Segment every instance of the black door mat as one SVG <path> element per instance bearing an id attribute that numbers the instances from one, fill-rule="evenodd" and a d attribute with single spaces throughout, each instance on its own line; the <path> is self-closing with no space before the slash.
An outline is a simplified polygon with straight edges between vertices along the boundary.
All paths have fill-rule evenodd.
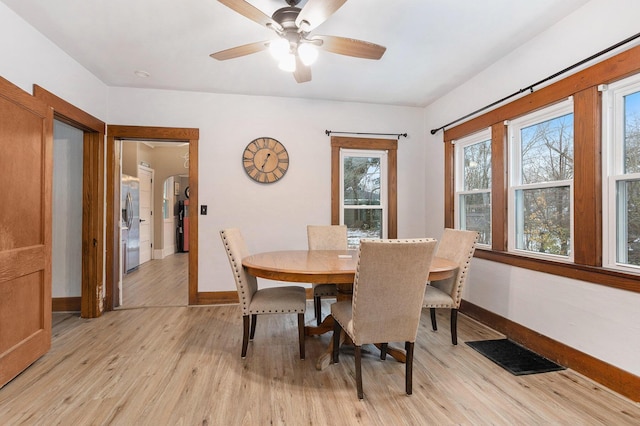
<path id="1" fill-rule="evenodd" d="M 554 371 L 564 370 L 565 368 L 527 349 L 508 339 L 499 339 L 497 340 L 488 340 L 465 342 L 471 347 L 508 371 L 515 375 L 522 375 L 542 373 Z"/>

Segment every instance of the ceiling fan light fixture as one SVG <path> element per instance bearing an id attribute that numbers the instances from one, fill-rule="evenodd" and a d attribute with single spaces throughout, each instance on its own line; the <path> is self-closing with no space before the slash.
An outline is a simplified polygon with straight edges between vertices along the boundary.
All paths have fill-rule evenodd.
<path id="1" fill-rule="evenodd" d="M 269 46 L 269 50 L 271 54 L 276 60 L 281 61 L 284 57 L 290 53 L 290 47 L 289 42 L 285 39 L 281 38 L 270 42 Z"/>
<path id="2" fill-rule="evenodd" d="M 300 58 L 304 65 L 309 66 L 314 63 L 317 59 L 318 55 L 318 49 L 313 44 L 307 43 L 302 43 L 298 48 L 298 54 Z"/>
<path id="3" fill-rule="evenodd" d="M 294 55 L 290 53 L 289 53 L 282 58 L 279 63 L 279 68 L 284 71 L 289 72 L 295 72 L 296 68 L 296 60 Z"/>

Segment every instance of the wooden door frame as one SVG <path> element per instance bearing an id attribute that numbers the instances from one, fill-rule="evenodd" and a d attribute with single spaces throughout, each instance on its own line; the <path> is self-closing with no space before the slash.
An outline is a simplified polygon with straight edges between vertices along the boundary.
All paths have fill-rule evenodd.
<path id="1" fill-rule="evenodd" d="M 104 149 L 105 123 L 92 116 L 38 85 L 33 85 L 33 96 L 41 100 L 53 109 L 54 118 L 71 126 L 83 131 L 83 159 L 82 244 L 82 274 L 80 310 L 82 318 L 91 318 L 100 317 L 102 310 L 103 270 L 104 250 Z M 66 307 L 72 310 L 78 309 L 76 303 Z"/>
<path id="2" fill-rule="evenodd" d="M 190 202 L 194 206 L 198 206 L 198 153 L 199 129 L 113 125 L 107 125 L 106 138 L 106 197 L 107 203 L 106 222 L 107 236 L 106 240 L 105 303 L 105 310 L 113 310 L 117 290 L 120 267 L 120 260 L 118 255 L 120 247 L 120 229 L 119 225 L 120 211 L 120 165 L 121 146 L 116 142 L 124 139 L 128 140 L 151 141 L 175 141 L 189 143 L 189 174 Z M 190 247 L 188 254 L 189 270 L 188 269 L 189 305 L 198 304 L 198 208 L 190 208 L 189 213 L 190 227 L 189 231 Z"/>

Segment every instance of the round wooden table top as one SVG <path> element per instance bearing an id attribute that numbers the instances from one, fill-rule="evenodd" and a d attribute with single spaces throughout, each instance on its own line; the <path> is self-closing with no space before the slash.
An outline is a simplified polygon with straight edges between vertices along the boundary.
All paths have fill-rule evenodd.
<path id="1" fill-rule="evenodd" d="M 251 275 L 267 279 L 290 282 L 348 284 L 352 284 L 354 280 L 357 261 L 357 250 L 290 250 L 259 253 L 242 259 L 242 264 Z M 453 276 L 457 268 L 457 264 L 444 258 L 434 257 L 430 269 L 429 280 L 433 281 L 445 279 Z"/>

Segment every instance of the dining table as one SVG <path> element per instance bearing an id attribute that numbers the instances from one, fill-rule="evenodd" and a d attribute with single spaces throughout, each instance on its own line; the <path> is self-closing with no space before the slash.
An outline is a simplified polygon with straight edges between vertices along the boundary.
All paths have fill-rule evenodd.
<path id="1" fill-rule="evenodd" d="M 336 300 L 347 300 L 351 299 L 358 258 L 358 250 L 285 250 L 259 253 L 242 258 L 242 264 L 248 273 L 259 278 L 293 283 L 336 284 L 338 292 Z M 434 256 L 429 272 L 429 281 L 437 281 L 452 277 L 457 272 L 458 264 L 445 258 Z M 319 326 L 305 326 L 305 335 L 309 336 L 323 334 L 333 330 L 333 318 L 329 314 Z M 332 358 L 333 339 L 331 339 L 327 351 L 320 356 L 315 367 L 320 370 L 329 365 Z M 405 362 L 406 356 L 404 351 L 389 345 L 386 352 L 400 362 Z"/>

